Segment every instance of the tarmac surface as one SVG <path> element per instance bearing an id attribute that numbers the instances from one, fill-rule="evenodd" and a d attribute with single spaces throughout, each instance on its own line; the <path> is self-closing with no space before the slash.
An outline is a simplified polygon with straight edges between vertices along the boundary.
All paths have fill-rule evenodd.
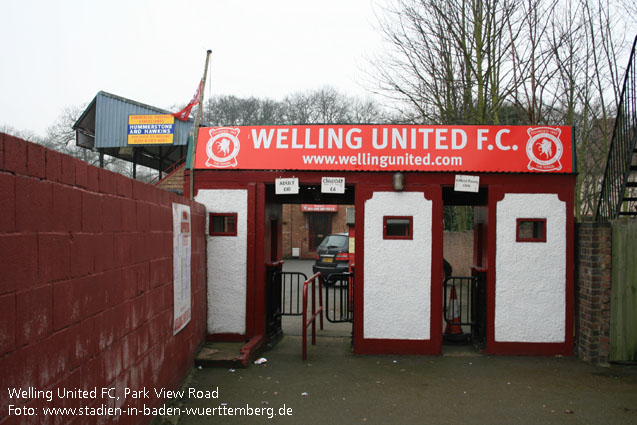
<path id="1" fill-rule="evenodd" d="M 301 317 L 286 317 L 283 323 L 284 337 L 271 349 L 261 354 L 267 361 L 244 369 L 216 368 L 194 368 L 182 386 L 185 396 L 166 402 L 165 407 L 176 409 L 172 414 L 155 417 L 153 425 L 230 424 L 493 424 L 637 424 L 637 366 L 594 367 L 574 357 L 536 357 L 486 356 L 470 346 L 444 346 L 442 356 L 355 355 L 351 351 L 351 324 L 325 324 L 325 331 L 319 331 L 316 346 L 308 345 L 308 360 L 301 361 Z M 312 265 L 310 261 L 292 261 L 284 266 L 287 271 L 297 271 Z"/>
<path id="2" fill-rule="evenodd" d="M 155 419 L 155 424 L 419 424 L 637 424 L 637 366 L 613 366 L 604 368 L 591 366 L 575 357 L 521 357 L 489 356 L 478 353 L 471 347 L 445 347 L 443 356 L 361 356 L 350 353 L 350 338 L 318 337 L 316 346 L 308 346 L 308 361 L 301 361 L 301 337 L 287 335 L 273 348 L 262 355 L 268 362 L 243 369 L 212 368 L 194 369 L 181 388 L 194 395 L 170 402 L 165 406 L 182 409 L 180 414 Z M 196 398 L 196 391 L 217 391 L 216 398 Z M 185 408 L 210 409 L 186 413 Z M 242 408 L 231 415 L 230 408 Z"/>

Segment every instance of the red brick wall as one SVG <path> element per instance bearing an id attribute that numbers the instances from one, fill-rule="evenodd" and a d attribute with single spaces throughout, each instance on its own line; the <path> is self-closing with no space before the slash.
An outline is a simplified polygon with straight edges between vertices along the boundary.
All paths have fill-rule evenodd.
<path id="1" fill-rule="evenodd" d="M 299 247 L 301 252 L 300 259 L 314 259 L 314 252 L 309 250 L 308 246 L 309 242 L 308 231 L 306 224 L 306 213 L 302 212 L 300 204 L 283 204 L 283 258 L 292 258 L 292 247 Z M 455 276 L 470 276 L 473 257 L 473 230 L 464 232 L 444 232 L 444 256 L 452 265 Z M 348 232 L 346 221 L 346 208 L 354 206 L 339 205 L 338 213 L 329 213 L 332 217 L 332 233 Z"/>
<path id="2" fill-rule="evenodd" d="M 577 224 L 576 244 L 577 248 L 576 271 L 577 275 L 576 296 L 576 337 L 577 351 L 580 358 L 594 364 L 604 364 L 608 363 L 610 352 L 610 308 L 612 259 L 611 252 L 612 229 L 609 223 L 582 222 Z"/>
<path id="3" fill-rule="evenodd" d="M 137 407 L 159 405 L 152 388 L 176 388 L 192 366 L 195 350 L 205 337 L 206 298 L 205 283 L 205 207 L 168 192 L 86 164 L 81 161 L 7 135 L 0 133 L 0 344 L 0 424 L 27 423 L 89 424 L 94 423 L 147 423 L 153 418 L 141 416 L 44 417 L 41 410 L 35 418 L 9 416 L 9 405 L 33 407 L 77 407 L 84 406 Z M 191 205 L 192 216 L 192 319 L 185 329 L 173 337 L 172 202 Z M 120 400 L 98 399 L 57 398 L 56 389 L 76 390 L 115 387 Z M 31 388 L 42 391 L 54 390 L 51 403 L 39 397 L 28 401 L 9 399 L 7 388 Z M 150 389 L 149 399 L 123 398 L 124 388 L 138 389 Z"/>
<path id="4" fill-rule="evenodd" d="M 471 276 L 471 267 L 473 264 L 473 230 L 460 232 L 444 231 L 443 241 L 444 251 L 444 258 L 452 265 L 454 276 Z"/>
<path id="5" fill-rule="evenodd" d="M 300 248 L 300 259 L 314 259 L 315 251 L 309 249 L 309 233 L 307 225 L 306 213 L 302 212 L 302 204 L 284 204 L 282 207 L 283 215 L 282 230 L 283 242 L 282 240 L 283 258 L 292 258 L 292 248 Z M 338 205 L 338 212 L 334 213 L 324 213 L 331 217 L 331 233 L 339 233 L 348 231 L 348 227 L 346 221 L 346 209 L 355 207 L 352 205 Z"/>
<path id="6" fill-rule="evenodd" d="M 177 191 L 182 194 L 183 190 L 184 184 L 184 179 L 185 163 L 172 171 L 169 175 L 165 176 L 157 183 L 157 187 L 167 190 Z"/>

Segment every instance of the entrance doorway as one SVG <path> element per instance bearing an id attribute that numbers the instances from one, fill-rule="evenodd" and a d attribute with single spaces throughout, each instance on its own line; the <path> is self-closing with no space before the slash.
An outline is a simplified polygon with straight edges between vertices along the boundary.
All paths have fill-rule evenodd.
<path id="1" fill-rule="evenodd" d="M 486 235 L 487 219 L 488 191 L 486 187 L 481 187 L 478 193 L 458 192 L 452 187 L 443 188 L 443 201 L 445 213 L 443 239 L 445 261 L 451 266 L 450 274 L 445 273 L 445 280 L 443 284 L 443 352 L 448 354 L 449 346 L 463 344 L 483 350 L 486 340 L 486 280 L 487 239 Z"/>
<path id="2" fill-rule="evenodd" d="M 314 212 L 307 213 L 308 231 L 308 241 L 309 249 L 315 252 L 320 243 L 332 232 L 332 217 L 330 213 Z"/>
<path id="3" fill-rule="evenodd" d="M 320 185 L 305 185 L 300 181 L 299 193 L 294 195 L 276 195 L 274 186 L 266 185 L 266 210 L 281 210 L 281 222 L 279 238 L 282 242 L 281 256 L 276 261 L 282 261 L 281 269 L 272 275 L 267 283 L 271 289 L 268 303 L 274 302 L 276 306 L 267 305 L 266 311 L 269 316 L 265 323 L 281 326 L 281 333 L 292 336 L 301 336 L 303 331 L 302 320 L 304 282 L 316 274 L 314 270 L 316 251 L 321 242 L 332 233 L 348 233 L 347 209 L 353 210 L 355 201 L 354 187 L 346 186 L 345 194 L 321 194 Z M 317 308 L 322 300 L 324 329 L 317 332 L 317 336 L 334 337 L 351 337 L 353 329 L 353 302 L 353 290 L 349 290 L 355 279 L 344 275 L 339 279 L 335 276 L 337 284 L 324 285 L 319 293 L 318 284 L 314 293 Z M 311 284 L 308 288 L 308 317 L 311 316 Z M 315 322 L 319 330 L 319 317 Z M 268 334 L 277 333 L 269 329 Z M 337 261 L 342 262 L 343 258 L 339 257 Z M 343 253 L 346 259 L 348 253 Z"/>

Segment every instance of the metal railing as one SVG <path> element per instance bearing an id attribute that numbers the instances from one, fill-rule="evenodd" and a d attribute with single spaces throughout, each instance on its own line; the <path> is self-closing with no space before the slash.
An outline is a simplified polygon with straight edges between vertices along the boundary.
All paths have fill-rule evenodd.
<path id="1" fill-rule="evenodd" d="M 329 322 L 334 323 L 353 322 L 354 308 L 354 299 L 353 295 L 354 281 L 354 273 L 336 273 L 330 275 L 326 280 L 325 285 L 326 289 L 325 304 L 325 317 Z"/>
<path id="2" fill-rule="evenodd" d="M 280 280 L 280 311 L 282 316 L 298 316 L 302 315 L 302 292 L 303 284 L 307 279 L 306 274 L 299 272 L 289 272 L 277 271 L 274 276 Z"/>
<path id="3" fill-rule="evenodd" d="M 316 345 L 316 325 L 315 320 L 318 315 L 320 318 L 320 329 L 323 330 L 323 311 L 322 292 L 323 280 L 320 271 L 312 276 L 303 283 L 303 288 L 302 335 L 302 360 L 306 360 L 307 356 L 307 329 L 311 324 L 312 332 L 312 345 Z M 311 284 L 312 306 L 312 316 L 308 319 L 308 289 Z M 318 279 L 319 306 L 317 310 L 316 306 L 316 282 Z"/>
<path id="4" fill-rule="evenodd" d="M 471 276 L 450 276 L 444 280 L 444 305 L 443 309 L 445 321 L 450 324 L 464 326 L 474 326 L 475 322 L 474 318 L 475 314 L 474 310 L 473 295 L 476 284 L 476 278 Z"/>
<path id="5" fill-rule="evenodd" d="M 632 170 L 637 171 L 636 167 L 632 163 L 632 158 L 636 154 L 637 132 L 637 59 L 635 52 L 637 41 L 635 36 L 627 70 L 625 76 L 609 151 L 596 214 L 596 221 L 607 221 L 615 218 L 619 215 L 637 215 L 637 182 L 628 180 Z"/>
<path id="6" fill-rule="evenodd" d="M 176 172 L 179 167 L 185 164 L 186 156 L 182 157 L 165 169 L 161 171 L 160 175 L 153 178 L 149 183 L 149 184 L 153 185 L 157 184 L 161 181 L 169 177 Z M 159 176 L 163 173 L 163 177 Z"/>
<path id="7" fill-rule="evenodd" d="M 282 273 L 283 261 L 265 263 L 267 280 L 268 284 L 266 290 L 266 333 L 269 340 L 273 341 L 282 335 L 282 323 L 281 318 L 282 314 L 282 298 L 281 294 L 282 282 Z"/>

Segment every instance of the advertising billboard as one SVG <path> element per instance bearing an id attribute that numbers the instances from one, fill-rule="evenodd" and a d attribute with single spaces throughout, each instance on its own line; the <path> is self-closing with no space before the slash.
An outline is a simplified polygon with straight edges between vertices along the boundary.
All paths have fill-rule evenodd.
<path id="1" fill-rule="evenodd" d="M 128 145 L 157 145 L 172 144 L 174 135 L 174 121 L 175 117 L 171 115 L 129 115 L 127 135 L 128 133 Z"/>
<path id="2" fill-rule="evenodd" d="M 518 172 L 573 173 L 572 127 L 562 126 L 436 126 L 402 125 L 297 125 L 291 126 L 248 126 L 200 128 L 198 137 L 195 167 L 201 169 L 364 171 L 477 172 Z"/>

